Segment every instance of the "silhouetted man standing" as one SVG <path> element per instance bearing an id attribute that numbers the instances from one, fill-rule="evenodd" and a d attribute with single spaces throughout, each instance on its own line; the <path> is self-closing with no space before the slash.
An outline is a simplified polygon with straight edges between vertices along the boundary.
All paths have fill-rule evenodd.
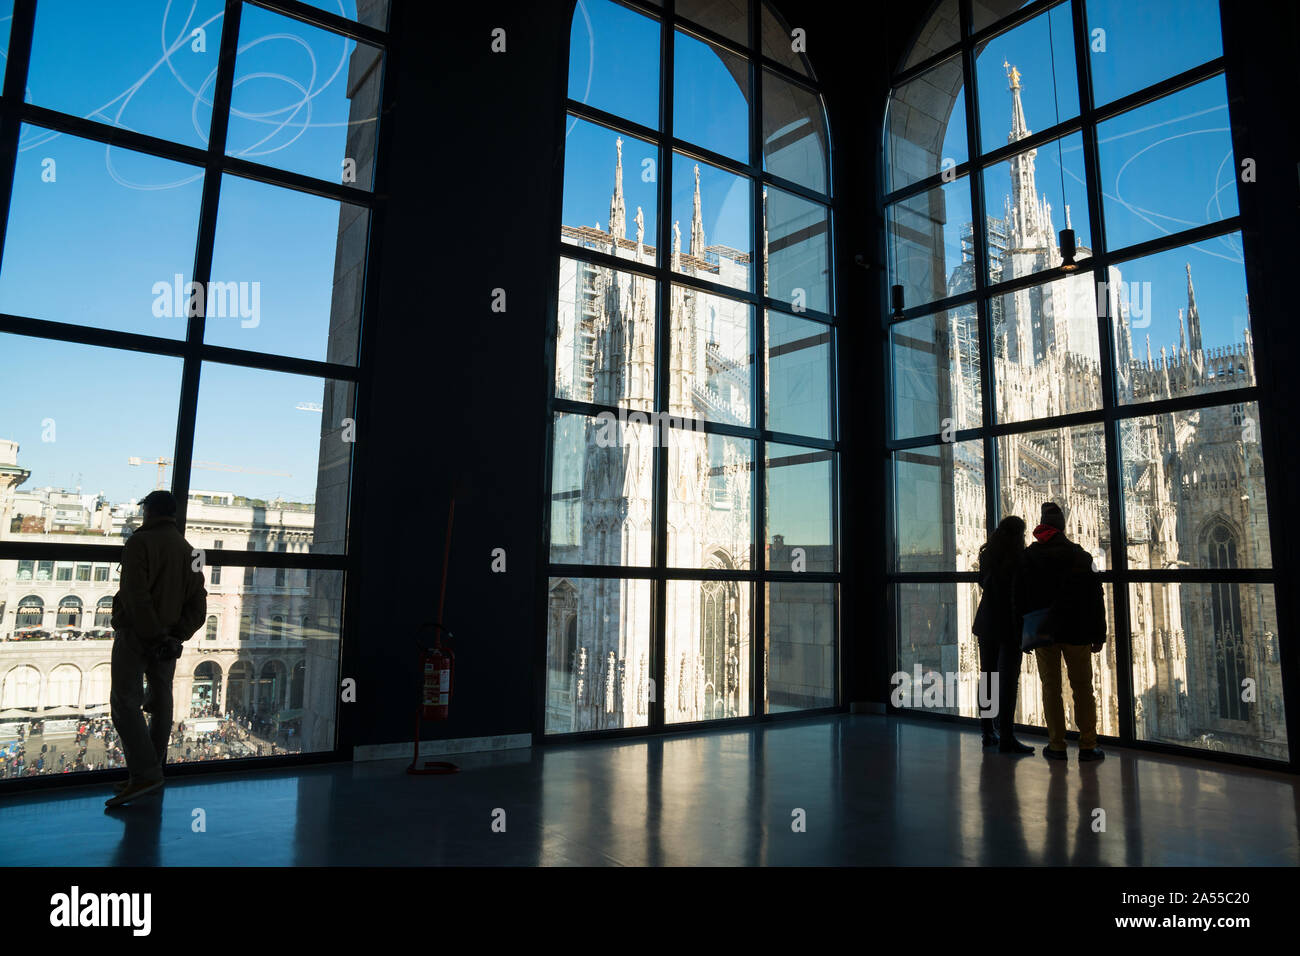
<path id="1" fill-rule="evenodd" d="M 1025 549 L 1013 583 L 1015 613 L 1022 617 L 1038 610 L 1049 610 L 1041 629 L 1053 642 L 1034 651 L 1042 685 L 1044 712 L 1050 741 L 1043 754 L 1050 759 L 1066 760 L 1065 719 L 1062 692 L 1062 659 L 1065 665 L 1073 696 L 1075 720 L 1079 731 L 1079 761 L 1102 760 L 1105 754 L 1097 745 L 1097 706 L 1092 684 L 1091 654 L 1100 652 L 1106 639 L 1106 617 L 1103 590 L 1090 553 L 1066 537 L 1064 513 L 1056 503 L 1042 504 L 1040 524 L 1032 530 L 1035 542 Z"/>
<path id="2" fill-rule="evenodd" d="M 127 782 L 105 805 L 118 806 L 161 788 L 173 710 L 172 685 L 175 667 L 183 645 L 202 625 L 206 617 L 206 592 L 202 572 L 193 568 L 194 551 L 176 527 L 176 500 L 168 491 L 154 491 L 142 501 L 143 524 L 126 540 L 119 590 L 114 597 L 112 623 L 115 633 L 111 659 L 110 711 L 130 776 Z M 144 699 L 143 678 L 148 680 L 148 700 Z M 147 725 L 141 707 L 151 713 Z"/>

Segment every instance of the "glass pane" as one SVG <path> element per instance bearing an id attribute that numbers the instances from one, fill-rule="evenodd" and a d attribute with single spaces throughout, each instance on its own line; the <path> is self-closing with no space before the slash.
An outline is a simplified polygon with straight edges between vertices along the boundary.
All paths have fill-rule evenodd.
<path id="1" fill-rule="evenodd" d="M 1031 531 L 1039 522 L 1042 504 L 1049 501 L 1057 503 L 1065 515 L 1066 534 L 1093 556 L 1096 569 L 1104 570 L 1112 565 L 1104 435 L 1104 426 L 1098 424 L 1005 436 L 996 439 L 1001 487 L 1000 500 L 1002 517 L 1019 515 Z"/>
<path id="2" fill-rule="evenodd" d="M 768 430 L 789 434 L 824 439 L 832 439 L 831 422 L 832 400 L 831 377 L 831 330 L 827 325 L 766 310 L 765 404 Z"/>
<path id="3" fill-rule="evenodd" d="M 774 175 L 822 193 L 828 192 L 827 172 L 828 139 L 825 117 L 819 96 L 765 71 L 763 77 L 763 153 L 764 169 Z"/>
<path id="4" fill-rule="evenodd" d="M 550 561 L 559 564 L 649 565 L 652 554 L 653 455 L 659 427 L 646 413 L 632 412 L 623 421 L 607 413 L 598 416 L 558 413 L 554 417 L 550 527 Z"/>
<path id="5" fill-rule="evenodd" d="M 190 499 L 243 523 L 248 530 L 223 535 L 224 549 L 259 551 L 297 549 L 318 553 L 342 553 L 345 547 L 351 451 L 355 437 L 353 383 L 205 362 L 201 374 Z M 195 521 L 194 503 L 188 520 Z"/>
<path id="6" fill-rule="evenodd" d="M 748 63 L 745 59 L 680 31 L 675 32 L 674 69 L 673 132 L 675 137 L 741 162 L 749 161 Z"/>
<path id="7" fill-rule="evenodd" d="M 959 6 L 957 0 L 941 0 L 934 12 L 922 27 L 903 65 L 903 69 L 908 69 L 940 53 L 959 42 L 960 38 L 960 29 Z"/>
<path id="8" fill-rule="evenodd" d="M 382 50 L 251 5 L 243 6 L 227 142 L 227 154 L 332 182 L 369 189 L 373 180 L 373 166 L 383 69 Z"/>
<path id="9" fill-rule="evenodd" d="M 153 0 L 120 0 L 114 3 L 89 4 L 76 0 L 42 0 L 37 9 L 27 89 L 27 102 L 88 119 L 201 148 L 206 147 L 209 137 L 213 75 L 216 69 L 225 8 L 223 0 L 196 0 L 181 4 L 161 4 Z M 10 21 L 6 16 L 3 27 L 7 39 Z"/>
<path id="10" fill-rule="evenodd" d="M 633 580 L 551 577 L 548 582 L 547 672 L 545 734 L 647 726 L 654 696 L 651 648 L 652 589 L 648 580 Z"/>
<path id="11" fill-rule="evenodd" d="M 771 570 L 834 572 L 837 567 L 833 522 L 833 484 L 835 457 L 834 452 L 797 446 L 766 443 L 766 502 L 765 543 L 767 554 L 767 568 Z"/>
<path id="12" fill-rule="evenodd" d="M 0 51 L 6 51 L 6 59 L 12 23 L 13 0 L 0 0 Z"/>
<path id="13" fill-rule="evenodd" d="M 969 571 L 974 568 L 979 546 L 985 539 L 984 457 L 982 441 L 946 442 L 893 454 L 897 571 Z"/>
<path id="14" fill-rule="evenodd" d="M 333 749 L 343 574 L 337 571 L 291 571 L 282 587 L 263 582 L 254 590 L 209 583 L 210 623 L 187 646 L 176 666 L 170 713 L 173 724 L 167 760 L 176 763 Z M 0 731 L 7 759 L 0 760 L 0 777 L 29 776 L 126 766 L 108 711 L 113 631 L 105 621 L 117 584 L 106 579 L 59 585 L 28 585 L 13 620 L 1 625 L 7 656 L 0 701 L 4 716 Z M 257 640 L 241 642 L 238 624 L 242 617 L 258 621 Z M 15 561 L 0 561 L 0 590 L 10 593 Z M 201 531 L 190 529 L 186 536 L 196 548 L 208 545 Z"/>
<path id="15" fill-rule="evenodd" d="M 365 208 L 228 175 L 222 181 L 204 337 L 209 344 L 347 364 L 356 364 L 370 213 Z"/>
<path id="16" fill-rule="evenodd" d="M 655 264 L 657 229 L 657 148 L 649 143 L 570 116 L 565 140 L 565 173 L 561 235 L 563 241 L 649 264 Z M 628 165 L 629 175 L 624 178 L 624 160 Z"/>
<path id="17" fill-rule="evenodd" d="M 1272 567 L 1264 467 L 1259 434 L 1259 407 L 1253 401 L 1120 421 L 1123 493 L 1130 567 L 1162 570 L 1183 567 L 1219 569 Z"/>
<path id="18" fill-rule="evenodd" d="M 765 650 L 765 713 L 776 713 L 831 706 L 835 704 L 836 621 L 835 584 L 774 582 L 766 585 L 767 604 L 765 610 L 766 637 Z"/>
<path id="19" fill-rule="evenodd" d="M 660 23 L 609 0 L 585 0 L 576 5 L 571 28 L 568 85 L 569 98 L 651 128 L 659 128 Z"/>
<path id="20" fill-rule="evenodd" d="M 653 279 L 562 257 L 560 264 L 556 351 L 556 397 L 620 407 L 648 409 L 654 407 L 655 385 L 655 305 L 656 285 Z"/>
<path id="21" fill-rule="evenodd" d="M 765 226 L 766 294 L 789 305 L 794 312 L 812 310 L 827 313 L 831 311 L 830 288 L 829 217 L 826 207 L 769 186 L 764 193 Z"/>
<path id="22" fill-rule="evenodd" d="M 1266 584 L 1230 583 L 1130 584 L 1130 613 L 1132 632 L 1135 734 L 1137 738 L 1285 761 L 1289 759 L 1274 588 Z"/>
<path id="23" fill-rule="evenodd" d="M 740 44 L 748 45 L 749 18 L 748 13 L 749 5 L 748 0 L 678 0 L 675 8 L 678 15 Z"/>
<path id="24" fill-rule="evenodd" d="M 752 499 L 753 495 L 754 443 L 749 440 L 673 427 L 669 429 L 667 535 L 668 565 L 672 567 L 738 569 L 750 569 L 753 535 Z"/>
<path id="25" fill-rule="evenodd" d="M 997 371 L 997 413 L 999 422 L 1014 422 L 1091 410 L 1103 407 L 1094 279 L 1090 272 L 1076 274 L 1057 281 L 994 297 L 991 303 Z"/>
<path id="26" fill-rule="evenodd" d="M 954 181 L 929 190 L 889 206 L 887 212 L 891 283 L 904 286 L 904 306 L 909 309 L 973 288 L 973 246 L 970 241 L 972 222 L 969 181 L 965 176 Z"/>
<path id="27" fill-rule="evenodd" d="M 388 17 L 390 0 L 306 0 L 307 4 L 381 30 L 386 28 Z"/>
<path id="28" fill-rule="evenodd" d="M 1004 163 L 985 168 L 984 174 L 987 217 L 985 235 L 988 253 L 987 274 L 991 284 L 1054 268 L 1063 262 L 1058 247 L 1060 229 L 1075 229 L 1078 261 L 1092 256 L 1081 136 L 1077 133 L 1046 145 L 1017 154 Z M 1036 160 L 1046 161 L 1036 170 Z"/>
<path id="29" fill-rule="evenodd" d="M 1216 392 L 1255 384 L 1255 363 L 1240 233 L 1234 233 L 1123 263 L 1111 269 L 1109 287 L 1104 299 L 1116 329 L 1119 401 L 1126 403 Z"/>
<path id="30" fill-rule="evenodd" d="M 734 581 L 669 581 L 666 585 L 665 676 L 664 703 L 666 724 L 747 716 L 750 712 L 750 687 L 751 583 Z"/>
<path id="31" fill-rule="evenodd" d="M 23 127 L 0 275 L 0 311 L 100 328 L 180 339 L 186 334 L 189 283 L 194 261 L 203 173 L 200 169 L 34 127 Z"/>
<path id="32" fill-rule="evenodd" d="M 11 486 L 0 501 L 0 539 L 69 541 L 68 534 L 86 535 L 91 544 L 119 544 L 123 523 L 134 511 L 134 503 L 157 487 L 171 488 L 182 359 L 0 333 L 0 353 L 10 369 L 57 370 L 57 387 L 8 389 L 0 410 L 0 473 Z"/>
<path id="33" fill-rule="evenodd" d="M 982 423 L 982 386 L 978 326 L 975 306 L 966 306 L 897 324 L 890 328 L 891 359 L 893 383 L 894 437 L 901 439 L 979 427 Z"/>
<path id="34" fill-rule="evenodd" d="M 977 32 L 994 24 L 1015 12 L 1028 4 L 1029 0 L 972 0 L 972 17 L 973 31 Z"/>
<path id="35" fill-rule="evenodd" d="M 1019 139 L 1036 129 L 1043 130 L 1076 116 L 1079 108 L 1070 3 L 1063 3 L 988 41 L 978 50 L 976 64 L 982 152 L 987 152 Z"/>
<path id="36" fill-rule="evenodd" d="M 741 426 L 752 425 L 752 386 L 754 374 L 753 308 L 745 303 L 679 286 L 672 286 L 670 408 L 671 414 Z"/>
<path id="37" fill-rule="evenodd" d="M 672 209 L 674 232 L 671 266 L 674 271 L 743 290 L 752 290 L 753 241 L 751 185 L 748 179 L 675 153 L 672 177 L 673 187 Z M 687 223 L 689 234 L 683 244 L 682 223 Z"/>
<path id="38" fill-rule="evenodd" d="M 1095 104 L 1102 105 L 1218 57 L 1223 53 L 1218 0 L 1186 0 L 1175 5 L 1153 0 L 1087 0 L 1091 70 Z"/>
<path id="39" fill-rule="evenodd" d="M 959 55 L 948 60 L 892 91 L 888 107 L 887 152 L 887 191 L 897 190 L 965 162 L 969 159 L 961 59 Z"/>
<path id="40" fill-rule="evenodd" d="M 761 6 L 762 12 L 762 37 L 761 42 L 763 55 L 794 71 L 810 77 L 812 73 L 803 54 L 795 49 L 796 38 L 793 34 L 793 28 L 787 29 L 764 2 Z"/>
<path id="41" fill-rule="evenodd" d="M 897 671 L 891 678 L 891 702 L 897 706 L 922 708 L 931 712 L 977 717 L 979 704 L 979 664 L 977 642 L 970 629 L 980 597 L 979 585 L 974 582 L 947 583 L 899 583 L 894 590 L 898 604 Z"/>
<path id="42" fill-rule="evenodd" d="M 1224 77 L 1220 75 L 1114 118 L 1098 126 L 1099 173 L 1106 188 L 1102 202 L 1108 248 L 1114 250 L 1234 216 L 1238 213 L 1236 177 Z"/>

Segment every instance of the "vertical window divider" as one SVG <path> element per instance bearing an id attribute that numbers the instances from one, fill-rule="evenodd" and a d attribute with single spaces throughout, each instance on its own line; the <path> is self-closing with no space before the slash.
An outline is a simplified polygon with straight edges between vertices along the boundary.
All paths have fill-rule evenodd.
<path id="1" fill-rule="evenodd" d="M 36 0 L 14 0 L 8 54 L 4 76 L 2 112 L 0 119 L 0 266 L 3 266 L 4 237 L 7 231 L 17 161 L 18 147 L 22 127 L 21 112 L 24 101 L 35 25 Z"/>
<path id="2" fill-rule="evenodd" d="M 750 566 L 758 575 L 751 587 L 751 683 L 751 715 L 760 716 L 766 713 L 766 676 L 764 667 L 766 638 L 765 607 L 767 592 L 767 559 L 766 396 L 766 331 L 767 263 L 762 255 L 764 224 L 764 194 L 766 187 L 763 154 L 763 141 L 761 29 L 762 0 L 748 0 L 749 21 L 748 25 L 750 94 L 750 164 L 759 174 L 751 183 L 751 230 L 753 290 L 759 298 L 750 309 L 754 359 L 751 373 L 753 378 L 751 409 L 756 438 L 753 444 L 753 471 L 751 475 L 751 528 L 754 543 Z"/>

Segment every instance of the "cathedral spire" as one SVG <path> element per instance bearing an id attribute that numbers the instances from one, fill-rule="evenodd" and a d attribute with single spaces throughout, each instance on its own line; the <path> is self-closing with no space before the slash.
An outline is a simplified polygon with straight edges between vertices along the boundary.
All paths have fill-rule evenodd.
<path id="1" fill-rule="evenodd" d="M 1179 339 L 1179 354 L 1180 358 L 1186 356 L 1188 350 L 1184 316 L 1184 311 L 1181 307 L 1178 311 Z"/>
<path id="2" fill-rule="evenodd" d="M 702 217 L 702 209 L 700 187 L 700 169 L 698 163 L 694 165 L 694 183 L 693 210 L 689 253 L 703 259 L 705 246 L 705 238 Z"/>
<path id="3" fill-rule="evenodd" d="M 1196 302 L 1189 262 L 1186 266 L 1188 303 L 1187 310 L 1187 319 L 1190 343 L 1190 347 L 1193 353 L 1200 353 L 1203 348 L 1200 318 Z"/>
<path id="4" fill-rule="evenodd" d="M 671 257 L 671 266 L 674 271 L 680 271 L 681 246 L 682 236 L 679 221 L 674 221 L 673 230 L 673 239 Z"/>
<path id="5" fill-rule="evenodd" d="M 620 136 L 616 141 L 617 158 L 615 176 L 615 188 L 611 201 L 609 223 L 611 239 L 617 251 L 618 242 L 626 237 L 626 217 L 623 188 L 623 178 L 622 151 L 623 141 Z"/>
<path id="6" fill-rule="evenodd" d="M 1012 127 L 1008 139 L 1009 144 L 1025 138 L 1032 132 L 1028 129 L 1021 98 L 1021 87 L 1020 83 L 1021 75 L 1017 68 L 1005 60 L 1003 66 L 1007 71 L 1010 84 L 1009 88 L 1013 95 L 1012 116 Z"/>

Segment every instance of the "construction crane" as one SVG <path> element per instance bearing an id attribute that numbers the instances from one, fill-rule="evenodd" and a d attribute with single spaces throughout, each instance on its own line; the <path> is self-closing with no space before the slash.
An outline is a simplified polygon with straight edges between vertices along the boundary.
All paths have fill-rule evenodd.
<path id="1" fill-rule="evenodd" d="M 192 467 L 196 469 L 249 474 L 285 477 L 293 477 L 290 473 L 278 471 L 262 470 L 205 461 L 192 461 Z M 172 459 L 163 457 L 148 459 L 133 456 L 127 460 L 130 466 L 157 465 L 158 471 L 156 488 L 160 490 L 166 488 L 165 479 L 166 468 L 174 463 Z"/>

